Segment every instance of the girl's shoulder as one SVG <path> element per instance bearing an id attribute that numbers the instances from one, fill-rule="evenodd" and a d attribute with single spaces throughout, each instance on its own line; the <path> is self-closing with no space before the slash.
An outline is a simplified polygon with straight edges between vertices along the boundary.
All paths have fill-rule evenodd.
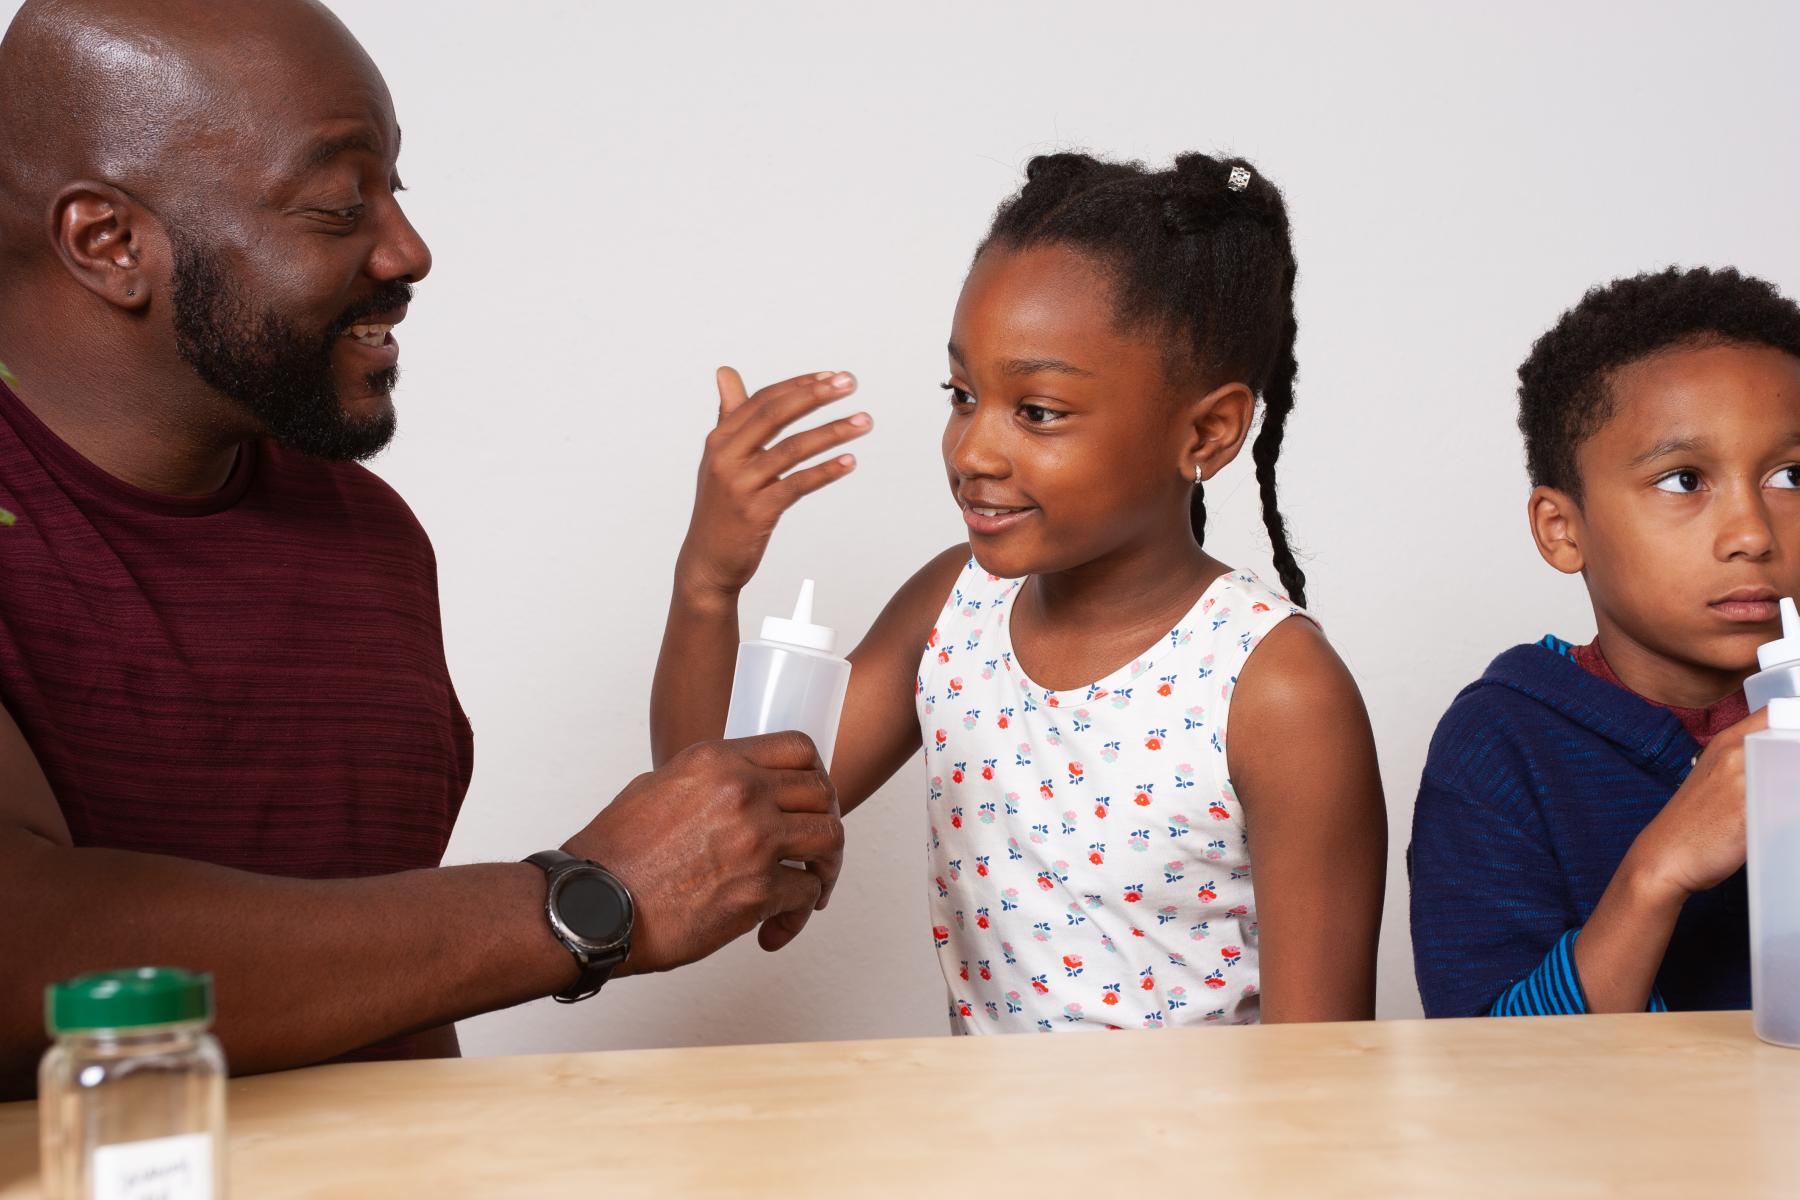
<path id="1" fill-rule="evenodd" d="M 911 664 L 945 611 L 959 581 L 965 576 L 973 562 L 967 544 L 958 544 L 936 555 L 904 582 L 889 601 L 852 657 L 852 661 L 877 655 L 887 655 Z"/>
<path id="2" fill-rule="evenodd" d="M 1270 630 L 1293 615 L 1305 618 L 1305 623 L 1319 624 L 1311 614 L 1250 570 L 1229 569 L 1206 590 L 1199 607 L 1211 620 L 1255 630 Z"/>
<path id="3" fill-rule="evenodd" d="M 1295 719 L 1326 719 L 1334 713 L 1366 718 L 1355 681 L 1313 615 L 1250 572 L 1231 572 L 1220 605 L 1234 601 L 1240 606 L 1232 618 L 1244 623 L 1232 639 L 1240 655 L 1231 698 L 1234 720 L 1248 717 L 1252 725 L 1280 724 Z"/>
<path id="4" fill-rule="evenodd" d="M 1251 571 L 1228 569 L 1210 584 L 1170 637 L 1178 653 L 1202 655 L 1208 666 L 1234 681 L 1269 636 L 1287 625 L 1311 627 L 1316 633 L 1316 623 L 1310 614 Z"/>

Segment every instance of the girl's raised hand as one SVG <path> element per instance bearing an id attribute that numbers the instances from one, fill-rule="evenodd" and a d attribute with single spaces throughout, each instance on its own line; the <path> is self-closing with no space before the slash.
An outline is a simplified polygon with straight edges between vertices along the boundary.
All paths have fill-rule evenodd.
<path id="1" fill-rule="evenodd" d="M 777 439 L 791 423 L 854 392 L 857 382 L 849 373 L 824 371 L 792 378 L 747 395 L 740 375 L 728 366 L 716 372 L 720 399 L 718 424 L 707 436 L 690 527 L 678 561 L 678 576 L 688 587 L 734 597 L 754 575 L 781 514 L 802 497 L 847 475 L 855 467 L 854 457 L 846 453 L 799 471 L 798 464 L 867 433 L 873 424 L 868 413 L 859 413 Z"/>

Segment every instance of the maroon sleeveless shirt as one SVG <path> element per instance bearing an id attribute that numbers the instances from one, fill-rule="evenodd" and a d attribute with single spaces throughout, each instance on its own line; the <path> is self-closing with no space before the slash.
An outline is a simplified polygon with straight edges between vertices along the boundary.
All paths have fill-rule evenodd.
<path id="1" fill-rule="evenodd" d="M 17 722 L 48 778 L 78 846 L 168 854 L 269 874 L 314 878 L 362 876 L 439 864 L 472 773 L 472 736 L 449 677 L 442 643 L 434 554 L 423 530 L 399 495 L 362 466 L 322 462 L 263 442 L 246 444 L 224 490 L 203 499 L 164 498 L 121 483 L 81 458 L 0 384 L 0 504 L 17 522 L 0 530 L 0 702 Z"/>

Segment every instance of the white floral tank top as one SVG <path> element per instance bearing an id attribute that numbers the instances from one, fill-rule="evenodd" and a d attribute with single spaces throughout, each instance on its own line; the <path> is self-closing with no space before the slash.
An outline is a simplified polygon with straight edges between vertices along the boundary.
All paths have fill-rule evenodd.
<path id="1" fill-rule="evenodd" d="M 1229 702 L 1241 668 L 1255 646 L 1279 622 L 1302 611 L 1248 572 L 1229 572 L 1212 583 L 1180 623 L 1140 658 L 1087 688 L 1058 692 L 1036 686 L 1013 659 L 1007 616 L 1023 580 L 993 577 L 971 559 L 950 594 L 921 662 L 916 699 L 929 779 L 929 879 L 932 934 L 948 987 L 952 1028 L 962 1034 L 1144 1028 L 1207 1023 L 1254 1023 L 1259 1015 L 1256 912 L 1242 811 L 1226 767 Z"/>

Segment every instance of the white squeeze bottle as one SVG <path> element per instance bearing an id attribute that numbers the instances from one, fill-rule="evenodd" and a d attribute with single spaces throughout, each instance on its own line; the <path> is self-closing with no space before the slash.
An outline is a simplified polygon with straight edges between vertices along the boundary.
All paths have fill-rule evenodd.
<path id="1" fill-rule="evenodd" d="M 1750 922 L 1753 1023 L 1757 1037 L 1775 1044 L 1800 1047 L 1800 697 L 1775 697 L 1769 704 L 1769 728 L 1745 738 L 1747 865 Z"/>
<path id="2" fill-rule="evenodd" d="M 1759 672 L 1745 680 L 1744 690 L 1750 712 L 1758 711 L 1775 698 L 1800 696 L 1800 615 L 1793 598 L 1781 598 L 1780 603 L 1782 637 L 1758 647 Z"/>
<path id="3" fill-rule="evenodd" d="M 792 618 L 766 617 L 759 639 L 740 644 L 724 737 L 728 739 L 789 730 L 801 731 L 811 737 L 825 766 L 829 768 L 851 671 L 851 663 L 835 654 L 836 630 L 812 623 L 814 580 L 803 581 Z"/>

